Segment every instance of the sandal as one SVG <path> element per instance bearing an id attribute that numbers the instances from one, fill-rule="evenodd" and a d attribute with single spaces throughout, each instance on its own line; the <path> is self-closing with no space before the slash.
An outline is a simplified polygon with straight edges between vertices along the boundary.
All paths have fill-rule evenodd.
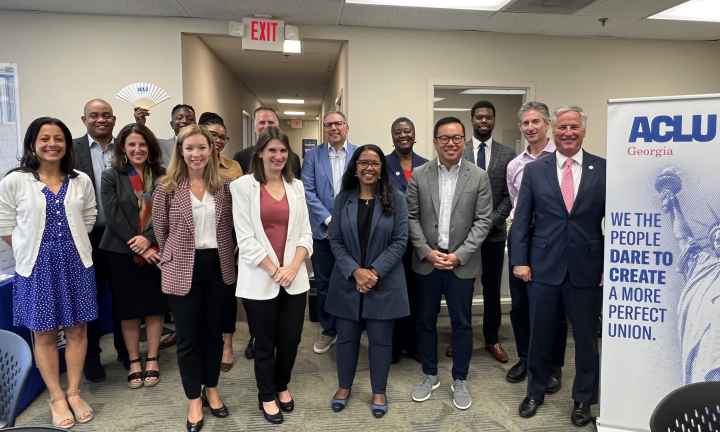
<path id="1" fill-rule="evenodd" d="M 158 362 L 159 356 L 154 357 L 146 357 L 146 369 L 143 374 L 143 378 L 144 385 L 148 387 L 152 387 L 158 384 L 160 380 L 160 370 L 147 370 L 147 362 Z"/>
<path id="2" fill-rule="evenodd" d="M 70 429 L 75 425 L 75 421 L 72 410 L 70 408 L 66 399 L 62 397 L 62 399 L 49 400 L 49 405 L 51 413 L 52 423 L 55 427 L 63 429 Z M 65 412 L 58 412 L 52 407 L 59 402 L 63 402 L 65 405 Z"/>
<path id="3" fill-rule="evenodd" d="M 144 375 L 142 371 L 129 373 L 127 376 L 128 387 L 131 389 L 137 389 L 143 386 L 143 377 Z M 129 361 L 130 365 L 134 363 L 140 363 L 141 361 L 140 357 Z"/>
<path id="4" fill-rule="evenodd" d="M 95 416 L 93 409 L 81 398 L 79 390 L 72 392 L 67 392 L 67 400 L 74 415 L 77 422 L 82 424 L 90 422 Z M 75 398 L 77 401 L 75 405 L 70 401 Z"/>

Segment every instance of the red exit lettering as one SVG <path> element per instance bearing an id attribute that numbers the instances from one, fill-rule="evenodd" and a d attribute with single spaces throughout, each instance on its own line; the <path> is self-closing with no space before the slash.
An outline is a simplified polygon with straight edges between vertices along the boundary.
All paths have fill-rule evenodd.
<path id="1" fill-rule="evenodd" d="M 251 21 L 251 40 L 274 42 L 278 41 L 277 40 L 277 30 L 278 24 L 277 22 L 259 21 Z"/>

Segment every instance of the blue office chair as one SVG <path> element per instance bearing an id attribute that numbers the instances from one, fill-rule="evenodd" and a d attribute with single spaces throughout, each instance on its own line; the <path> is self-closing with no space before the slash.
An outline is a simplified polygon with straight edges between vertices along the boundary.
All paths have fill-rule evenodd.
<path id="1" fill-rule="evenodd" d="M 7 427 L 14 426 L 17 405 L 24 384 L 28 376 L 32 366 L 32 354 L 30 348 L 23 338 L 7 330 L 0 330 L 0 429 Z"/>
<path id="2" fill-rule="evenodd" d="M 63 429 L 50 426 L 22 426 L 18 427 L 13 427 L 5 429 L 2 429 L 2 432 L 62 432 L 67 432 L 67 429 Z"/>
<path id="3" fill-rule="evenodd" d="M 656 407 L 650 419 L 651 432 L 713 431 L 720 431 L 720 382 L 702 382 L 686 385 L 675 390 L 663 398 Z"/>

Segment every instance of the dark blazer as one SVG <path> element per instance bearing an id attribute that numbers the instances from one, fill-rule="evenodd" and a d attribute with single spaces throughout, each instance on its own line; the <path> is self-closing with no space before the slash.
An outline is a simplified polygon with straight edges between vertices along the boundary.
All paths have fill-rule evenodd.
<path id="1" fill-rule="evenodd" d="M 510 261 L 513 266 L 526 265 L 531 267 L 533 281 L 551 285 L 560 285 L 568 274 L 571 283 L 576 286 L 598 286 L 603 270 L 603 252 L 604 244 L 601 222 L 605 214 L 606 160 L 584 151 L 582 173 L 578 191 L 571 213 L 567 212 L 562 196 L 557 174 L 557 158 L 555 153 L 526 165 L 515 211 L 511 236 Z"/>
<path id="2" fill-rule="evenodd" d="M 185 180 L 179 184 L 174 191 L 168 193 L 160 183 L 153 194 L 153 226 L 160 250 L 161 256 L 160 264 L 162 277 L 161 279 L 162 291 L 167 294 L 185 296 L 191 289 L 195 251 L 194 228 L 189 182 Z M 216 213 L 215 217 L 219 259 L 223 279 L 226 284 L 235 283 L 235 268 L 234 251 L 236 243 L 233 234 L 232 205 L 229 187 L 230 179 L 227 179 L 219 190 L 214 194 Z"/>
<path id="3" fill-rule="evenodd" d="M 74 168 L 88 175 L 92 182 L 93 188 L 95 188 L 96 183 L 90 151 L 88 134 L 87 134 L 73 140 L 73 150 Z"/>
<path id="4" fill-rule="evenodd" d="M 379 276 L 378 285 L 364 296 L 361 316 L 360 306 L 362 294 L 357 291 L 353 273 L 359 266 L 361 255 L 357 216 L 358 212 L 358 191 L 344 191 L 338 195 L 333 210 L 329 233 L 330 244 L 335 258 L 335 264 L 332 271 L 325 308 L 328 313 L 346 319 L 357 320 L 361 318 L 385 320 L 398 318 L 409 315 L 409 308 L 405 276 L 402 261 L 408 238 L 408 225 L 406 199 L 401 192 L 393 191 L 393 215 L 384 215 L 379 195 L 376 199 L 366 257 L 369 266 L 376 270 Z"/>
<path id="5" fill-rule="evenodd" d="M 250 173 L 252 159 L 255 152 L 255 146 L 251 146 L 238 152 L 234 155 L 233 159 L 239 163 L 244 173 L 246 174 Z M 291 150 L 288 156 L 288 162 L 295 178 L 301 180 L 301 164 L 299 156 Z"/>
<path id="6" fill-rule="evenodd" d="M 485 166 L 490 180 L 493 202 L 493 211 L 491 215 L 492 226 L 485 241 L 492 242 L 506 241 L 506 222 L 512 208 L 512 202 L 508 192 L 506 172 L 508 163 L 516 157 L 515 151 L 508 146 L 504 145 L 493 139 L 492 144 L 490 162 Z M 476 165 L 474 154 L 472 139 L 466 143 L 464 158 Z"/>
<path id="7" fill-rule="evenodd" d="M 139 212 L 138 199 L 133 190 L 129 178 L 127 168 L 118 169 L 113 167 L 106 170 L 102 173 L 101 197 L 107 218 L 106 227 L 99 245 L 100 249 L 118 253 L 134 255 L 127 243 L 130 239 L 138 234 Z M 151 224 L 142 233 L 152 244 L 157 245 L 157 241 Z M 159 178 L 154 178 L 156 183 Z"/>
<path id="8" fill-rule="evenodd" d="M 407 184 L 400 162 L 400 158 L 397 153 L 394 151 L 386 156 L 386 160 L 388 175 L 392 182 L 394 187 L 404 193 L 406 192 Z M 412 156 L 412 170 L 422 165 L 428 161 L 413 151 Z"/>

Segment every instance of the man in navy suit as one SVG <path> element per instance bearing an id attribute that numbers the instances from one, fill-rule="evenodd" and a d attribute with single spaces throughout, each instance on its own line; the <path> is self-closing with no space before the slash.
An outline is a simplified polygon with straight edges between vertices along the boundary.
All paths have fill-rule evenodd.
<path id="1" fill-rule="evenodd" d="M 559 322 L 558 315 L 564 311 L 572 325 L 575 342 L 576 375 L 573 387 L 574 408 L 571 415 L 572 424 L 582 426 L 591 421 L 590 405 L 597 402 L 599 374 L 599 358 L 595 332 L 597 309 L 602 293 L 601 284 L 603 268 L 603 236 L 601 223 L 605 213 L 605 184 L 606 166 L 605 159 L 593 155 L 581 149 L 584 140 L 587 116 L 580 107 L 564 107 L 554 111 L 552 123 L 556 152 L 525 166 L 511 237 L 511 260 L 514 275 L 529 283 L 528 292 L 530 307 L 531 336 L 528 360 L 528 394 L 519 407 L 520 417 L 532 417 L 543 402 L 552 367 L 552 352 Z"/>
<path id="2" fill-rule="evenodd" d="M 428 161 L 414 152 L 413 147 L 416 141 L 415 125 L 408 117 L 399 117 L 392 122 L 391 129 L 391 136 L 395 150 L 386 156 L 386 166 L 390 180 L 395 188 L 405 194 L 408 183 L 412 176 L 412 171 Z M 396 320 L 393 335 L 393 363 L 397 363 L 403 353 L 410 357 L 418 359 L 415 323 L 415 297 L 414 274 L 412 270 L 412 245 L 408 241 L 408 246 L 403 258 L 410 311 L 410 315 Z"/>
<path id="3" fill-rule="evenodd" d="M 317 308 L 322 332 L 313 347 L 314 353 L 321 354 L 330 350 L 336 341 L 335 318 L 324 310 L 330 278 L 335 260 L 328 237 L 328 228 L 331 222 L 335 198 L 341 190 L 342 177 L 355 148 L 347 139 L 349 126 L 345 115 L 338 111 L 331 111 L 324 116 L 323 125 L 325 143 L 306 153 L 302 168 L 302 175 L 313 238 L 313 253 L 311 258 L 317 290 Z"/>

